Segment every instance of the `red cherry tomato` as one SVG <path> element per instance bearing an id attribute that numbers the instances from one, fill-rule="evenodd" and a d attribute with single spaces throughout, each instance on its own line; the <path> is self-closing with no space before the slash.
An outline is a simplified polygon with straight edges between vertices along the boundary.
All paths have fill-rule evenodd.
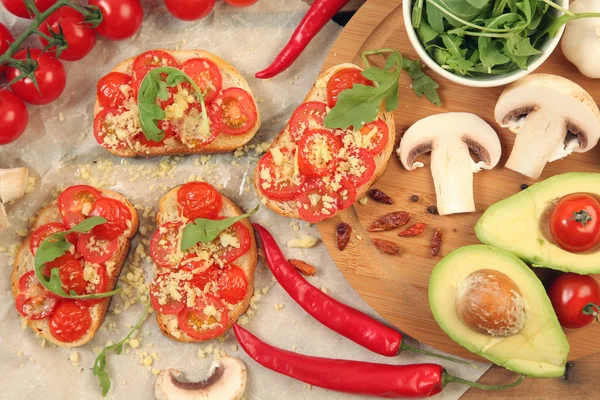
<path id="1" fill-rule="evenodd" d="M 185 308 L 187 296 L 185 291 L 181 288 L 176 289 L 178 298 L 175 298 L 173 293 L 168 289 L 169 287 L 170 274 L 163 274 L 157 276 L 150 288 L 150 295 L 152 306 L 154 309 L 164 314 L 177 314 Z"/>
<path id="2" fill-rule="evenodd" d="M 175 256 L 177 252 L 178 239 L 180 228 L 182 224 L 179 222 L 168 222 L 168 223 L 161 225 L 153 235 L 150 244 L 150 254 L 155 263 L 160 267 L 167 268 L 173 267 L 179 263 L 179 260 L 175 259 Z"/>
<path id="3" fill-rule="evenodd" d="M 177 193 L 177 200 L 181 214 L 191 222 L 197 218 L 204 218 L 213 219 L 217 217 L 222 209 L 223 201 L 221 194 L 210 184 L 202 182 L 189 182 L 180 187 Z"/>
<path id="4" fill-rule="evenodd" d="M 128 143 L 124 140 L 120 140 L 116 132 L 119 129 L 124 129 L 115 118 L 124 112 L 124 108 L 105 108 L 97 114 L 94 120 L 94 136 L 97 142 L 102 145 L 109 148 L 118 149 L 124 148 L 128 146 Z"/>
<path id="5" fill-rule="evenodd" d="M 277 165 L 274 160 L 271 150 L 263 156 L 259 162 L 256 170 L 259 175 L 259 189 L 270 199 L 280 201 L 288 201 L 293 200 L 307 178 L 303 175 L 294 175 L 295 156 L 296 150 L 291 151 L 286 148 L 279 148 L 283 158 L 281 164 Z"/>
<path id="6" fill-rule="evenodd" d="M 44 275 L 50 276 L 52 270 L 56 268 L 59 270 L 59 276 L 61 280 L 63 289 L 67 294 L 72 290 L 76 292 L 79 296 L 85 294 L 88 283 L 84 278 L 82 263 L 70 253 L 66 253 L 55 260 L 47 263 L 44 268 Z"/>
<path id="7" fill-rule="evenodd" d="M 226 331 L 228 323 L 228 314 L 227 309 L 221 301 L 211 294 L 205 294 L 197 297 L 195 307 L 191 308 L 186 308 L 179 313 L 178 318 L 179 326 L 185 333 L 193 338 L 200 340 L 207 340 L 215 338 L 222 335 Z M 213 306 L 216 310 L 216 315 L 206 315 L 204 311 L 208 306 Z"/>
<path id="8" fill-rule="evenodd" d="M 343 145 L 333 134 L 326 130 L 314 130 L 306 132 L 298 144 L 298 167 L 300 172 L 305 175 L 311 177 L 320 177 L 328 175 L 336 169 L 339 162 L 338 154 Z"/>
<path id="9" fill-rule="evenodd" d="M 162 129 L 165 133 L 163 139 L 160 141 L 156 142 L 152 140 L 147 139 L 143 132 L 136 134 L 133 138 L 133 140 L 139 142 L 142 146 L 151 147 L 159 147 L 165 145 L 165 140 L 178 137 L 172 124 L 167 121 L 163 120 L 164 121 L 159 121 L 158 127 Z"/>
<path id="10" fill-rule="evenodd" d="M 221 93 L 213 103 L 215 107 L 217 120 L 221 131 L 230 135 L 241 135 L 245 134 L 251 130 L 255 124 L 257 119 L 257 112 L 255 104 L 251 96 L 245 90 L 238 88 L 228 88 Z"/>
<path id="11" fill-rule="evenodd" d="M 207 16 L 211 12 L 214 7 L 216 0 L 164 0 L 167 9 L 173 16 L 181 20 L 188 21 L 198 20 Z"/>
<path id="12" fill-rule="evenodd" d="M 60 341 L 70 343 L 80 339 L 90 330 L 92 323 L 91 315 L 88 308 L 80 305 L 71 300 L 63 300 L 52 315 L 49 320 L 50 331 L 53 337 Z"/>
<path id="13" fill-rule="evenodd" d="M 550 220 L 550 228 L 552 236 L 559 246 L 563 249 L 570 252 L 582 252 L 596 247 L 600 241 L 600 224 L 598 220 L 600 217 L 600 202 L 595 198 L 587 194 L 579 194 L 567 195 L 559 201 L 552 214 Z"/>
<path id="14" fill-rule="evenodd" d="M 116 239 L 122 234 L 131 226 L 132 216 L 131 212 L 127 206 L 118 200 L 110 198 L 100 198 L 95 203 L 89 216 L 99 216 L 105 218 L 107 222 L 93 228 L 92 233 L 98 238 L 106 240 L 111 240 Z"/>
<path id="15" fill-rule="evenodd" d="M 236 304 L 244 299 L 248 291 L 248 281 L 245 272 L 238 266 L 232 264 L 225 267 L 218 279 L 218 296 L 223 300 L 231 304 Z"/>
<path id="16" fill-rule="evenodd" d="M 40 49 L 30 49 L 31 58 L 39 63 L 34 73 L 39 89 L 35 85 L 33 81 L 29 78 L 22 79 L 12 85 L 11 90 L 27 103 L 38 105 L 47 104 L 57 99 L 62 93 L 66 85 L 66 73 L 64 67 L 61 62 L 50 53 L 42 53 Z M 9 65 L 7 68 L 7 80 L 10 81 L 20 76 L 22 72 L 18 69 Z M 24 60 L 27 56 L 27 50 L 21 50 L 15 54 L 14 58 L 18 60 Z"/>
<path id="17" fill-rule="evenodd" d="M 87 23 L 84 17 L 79 11 L 67 6 L 63 6 L 53 13 L 45 22 L 41 24 L 40 29 L 46 35 L 51 36 L 50 31 L 57 33 L 62 32 L 68 45 L 67 49 L 63 50 L 58 58 L 67 61 L 74 61 L 82 59 L 91 52 L 96 42 L 96 33 L 91 24 Z M 48 44 L 48 41 L 40 36 L 40 42 L 45 48 Z M 51 47 L 49 51 L 55 51 L 57 47 Z"/>
<path id="18" fill-rule="evenodd" d="M 19 97 L 9 90 L 4 89 L 0 89 L 0 125 L 2 128 L 0 131 L 0 145 L 11 143 L 20 137 L 26 128 L 28 121 L 28 113 L 26 105 Z"/>
<path id="19" fill-rule="evenodd" d="M 61 194 L 58 199 L 58 207 L 66 227 L 71 228 L 84 220 L 89 213 L 90 213 L 95 202 L 102 197 L 101 193 L 93 187 L 85 185 L 77 185 L 66 188 Z"/>
<path id="20" fill-rule="evenodd" d="M 0 55 L 4 54 L 9 48 L 11 43 L 14 42 L 14 38 L 9 30 L 4 24 L 0 23 Z M 0 64 L 0 75 L 4 73 L 6 67 Z"/>
<path id="21" fill-rule="evenodd" d="M 235 7 L 247 7 L 256 3 L 259 0 L 225 0 L 225 3 Z"/>
<path id="22" fill-rule="evenodd" d="M 336 192 L 329 190 L 319 178 L 315 180 L 308 181 L 302 189 L 297 197 L 298 207 L 298 211 L 301 219 L 311 223 L 323 221 L 333 215 L 338 209 L 338 204 L 340 203 L 339 196 Z"/>
<path id="23" fill-rule="evenodd" d="M 566 273 L 555 280 L 548 291 L 549 296 L 561 326 L 571 329 L 577 329 L 589 325 L 595 318 L 592 312 L 599 312 L 598 305 L 600 302 L 600 285 L 593 277 L 571 273 Z M 592 315 L 586 315 L 583 310 L 586 309 Z M 591 305 L 586 308 L 589 303 Z"/>
<path id="24" fill-rule="evenodd" d="M 368 86 L 372 86 L 373 82 L 364 77 L 359 69 L 355 68 L 348 68 L 339 71 L 332 76 L 328 82 L 327 87 L 327 102 L 329 107 L 333 108 L 337 101 L 340 92 L 350 88 L 355 84 L 360 84 Z"/>
<path id="25" fill-rule="evenodd" d="M 204 58 L 195 58 L 186 61 L 181 68 L 182 71 L 192 78 L 203 94 L 206 103 L 210 103 L 215 99 L 222 88 L 222 76 L 218 67 L 215 63 L 208 59 Z"/>
<path id="26" fill-rule="evenodd" d="M 236 247 L 229 245 L 218 251 L 219 259 L 225 264 L 233 262 L 248 252 L 251 246 L 251 238 L 249 230 L 243 223 L 238 221 L 219 235 L 226 233 L 233 236 L 237 239 L 240 246 Z M 214 240 L 219 242 L 219 237 Z"/>
<path id="27" fill-rule="evenodd" d="M 86 294 L 96 294 L 108 292 L 109 279 L 106 267 L 104 264 L 94 264 L 93 268 L 95 268 L 97 277 L 97 283 L 94 279 L 94 282 L 87 282 L 87 287 Z M 107 299 L 105 298 L 101 298 L 97 299 L 93 299 L 77 300 L 76 303 L 80 305 L 84 305 L 88 307 L 99 303 Z"/>
<path id="28" fill-rule="evenodd" d="M 134 61 L 132 68 L 133 70 L 137 70 L 143 67 L 150 66 L 156 68 L 166 66 L 174 67 L 178 67 L 178 63 L 173 56 L 166 52 L 161 50 L 151 50 L 143 53 L 137 56 Z M 142 79 L 144 77 L 137 77 Z"/>
<path id="29" fill-rule="evenodd" d="M 99 7 L 103 15 L 103 20 L 96 29 L 100 35 L 111 40 L 121 40 L 126 39 L 134 35 L 140 28 L 143 20 L 144 14 L 142 6 L 139 0 L 89 0 L 89 5 Z"/>
<path id="30" fill-rule="evenodd" d="M 375 172 L 376 168 L 376 163 L 371 153 L 364 149 L 356 149 L 349 152 L 345 158 L 340 162 L 338 170 L 357 188 L 368 183 Z"/>
<path id="31" fill-rule="evenodd" d="M 119 72 L 111 72 L 100 79 L 97 85 L 97 95 L 99 103 L 103 108 L 109 108 L 122 106 L 124 102 L 128 100 L 132 96 L 131 92 L 132 78 L 130 75 Z M 128 90 L 125 89 L 129 86 Z"/>
<path id="32" fill-rule="evenodd" d="M 324 103 L 315 101 L 311 101 L 302 104 L 295 110 L 289 122 L 289 130 L 294 140 L 296 141 L 300 140 L 307 130 L 324 129 L 323 121 L 327 113 L 327 105 Z"/>
<path id="33" fill-rule="evenodd" d="M 344 179 L 340 182 L 341 188 L 337 191 L 339 198 L 338 209 L 342 210 L 346 209 L 352 206 L 356 200 L 357 194 L 356 188 L 354 186 L 349 180 Z"/>
<path id="34" fill-rule="evenodd" d="M 58 222 L 52 222 L 54 223 L 49 223 L 38 228 L 32 235 L 30 241 L 30 250 L 33 256 L 37 250 L 37 249 L 44 240 L 50 236 L 58 232 L 63 232 L 69 229 L 62 223 Z M 74 245 L 77 243 L 77 238 L 76 234 L 69 234 L 66 239 Z"/>
<path id="35" fill-rule="evenodd" d="M 7 11 L 16 16 L 23 18 L 32 19 L 33 15 L 27 8 L 23 0 L 1 0 L 2 4 L 3 4 Z M 44 12 L 54 4 L 57 0 L 34 0 L 34 3 L 40 12 Z"/>
<path id="36" fill-rule="evenodd" d="M 97 237 L 93 234 L 88 233 L 84 234 L 81 234 L 77 243 L 77 248 L 79 252 L 86 261 L 99 264 L 109 260 L 115 252 L 118 246 L 119 240 L 118 238 L 110 240 L 105 240 Z"/>
<path id="37" fill-rule="evenodd" d="M 39 281 L 33 270 L 24 274 L 19 280 L 19 292 L 16 299 L 16 307 L 19 313 L 28 320 L 38 320 L 48 317 L 55 310 L 58 305 L 58 299 L 48 295 L 48 293 Z"/>
<path id="38" fill-rule="evenodd" d="M 219 275 L 221 271 L 215 264 L 211 265 L 207 268 L 205 261 L 193 260 L 187 262 L 185 261 L 180 264 L 180 269 L 192 272 L 194 275 L 190 282 L 193 287 L 203 290 L 209 282 L 217 282 Z"/>

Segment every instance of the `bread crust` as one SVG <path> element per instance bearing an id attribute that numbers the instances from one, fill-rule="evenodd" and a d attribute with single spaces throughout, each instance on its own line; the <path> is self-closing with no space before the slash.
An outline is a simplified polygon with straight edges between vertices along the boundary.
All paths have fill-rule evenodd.
<path id="1" fill-rule="evenodd" d="M 104 148 L 115 155 L 123 157 L 134 157 L 138 156 L 145 157 L 174 155 L 224 153 L 233 151 L 249 142 L 257 132 L 261 124 L 260 114 L 257 102 L 245 78 L 229 63 L 209 52 L 201 50 L 180 50 L 154 49 L 170 53 L 180 64 L 192 58 L 207 58 L 216 64 L 223 76 L 223 89 L 231 87 L 238 87 L 248 92 L 254 102 L 257 113 L 256 123 L 248 133 L 241 135 L 229 135 L 222 133 L 210 144 L 196 148 L 191 148 L 180 142 L 176 142 L 161 146 L 147 147 L 140 151 L 128 147 L 120 149 Z M 121 72 L 131 75 L 135 56 L 120 62 L 110 72 Z M 102 110 L 97 97 L 94 107 L 94 118 Z"/>
<path id="2" fill-rule="evenodd" d="M 250 250 L 245 254 L 236 260 L 234 264 L 243 269 L 246 275 L 248 283 L 248 289 L 244 298 L 233 310 L 229 310 L 228 330 L 249 307 L 251 298 L 254 294 L 254 286 L 255 272 L 258 260 L 258 253 L 256 240 L 252 226 L 248 218 L 244 218 L 240 222 L 244 224 L 248 229 L 251 239 L 251 243 Z M 156 221 L 159 226 L 170 221 L 176 221 L 178 218 L 177 199 L 177 192 L 181 185 L 172 189 L 161 198 L 158 211 L 156 215 Z M 156 311 L 156 320 L 159 327 L 164 335 L 176 341 L 184 343 L 197 342 L 204 341 L 193 338 L 177 327 L 175 335 L 169 325 L 170 321 L 177 320 L 177 315 L 167 315 Z M 222 215 L 230 217 L 244 214 L 244 211 L 232 200 L 222 194 L 223 200 L 223 206 Z"/>
<path id="3" fill-rule="evenodd" d="M 357 199 L 362 198 L 376 181 L 383 175 L 392 154 L 396 139 L 395 124 L 393 114 L 386 111 L 382 104 L 378 116 L 387 124 L 389 135 L 389 139 L 385 147 L 380 154 L 375 157 L 376 167 L 375 172 L 369 181 L 365 184 L 357 188 Z M 335 73 L 343 69 L 352 68 L 362 69 L 358 66 L 350 63 L 344 63 L 331 67 L 319 76 L 306 96 L 302 103 L 310 101 L 317 101 L 326 102 L 326 87 L 329 80 Z M 254 184 L 256 192 L 260 198 L 262 203 L 272 210 L 283 216 L 297 219 L 301 219 L 297 209 L 296 200 L 282 202 L 270 199 L 265 196 L 260 187 L 259 175 L 255 169 L 254 180 Z M 288 123 L 271 144 L 270 148 L 277 147 L 280 139 L 287 131 L 289 124 L 289 120 Z M 343 210 L 339 210 L 327 217 L 332 219 Z"/>
<path id="4" fill-rule="evenodd" d="M 13 296 L 16 300 L 19 291 L 18 284 L 20 277 L 25 273 L 34 268 L 34 258 L 30 251 L 30 242 L 33 232 L 40 227 L 51 222 L 62 222 L 56 199 L 40 211 L 27 238 L 23 241 L 17 252 L 13 266 L 11 277 L 11 284 Z M 92 318 L 92 324 L 90 330 L 80 339 L 73 342 L 62 342 L 53 337 L 49 329 L 49 319 L 45 318 L 41 320 L 27 320 L 27 324 L 37 335 L 58 346 L 68 348 L 77 347 L 85 344 L 93 338 L 105 319 L 112 297 L 108 297 L 93 306 L 89 307 Z M 119 242 L 115 252 L 108 261 L 116 262 L 114 268 L 109 276 L 108 291 L 114 290 L 118 281 L 120 273 L 128 256 L 131 245 L 131 240 L 137 232 L 139 224 L 139 219 L 136 211 L 132 204 L 123 196 L 118 193 L 109 190 L 97 189 L 106 197 L 117 199 L 128 207 L 132 216 L 132 224 L 127 234 L 119 237 Z"/>

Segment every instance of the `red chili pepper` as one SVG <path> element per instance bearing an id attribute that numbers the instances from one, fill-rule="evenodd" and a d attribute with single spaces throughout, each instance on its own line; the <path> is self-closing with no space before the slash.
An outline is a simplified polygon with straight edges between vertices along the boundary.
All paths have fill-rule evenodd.
<path id="1" fill-rule="evenodd" d="M 349 0 L 315 0 L 306 14 L 292 35 L 289 41 L 270 66 L 255 74 L 256 78 L 263 79 L 274 77 L 289 67 L 295 61 L 310 42 L 323 27 Z"/>
<path id="2" fill-rule="evenodd" d="M 389 398 L 407 398 L 432 396 L 442 391 L 447 384 L 453 382 L 462 383 L 485 390 L 500 390 L 516 386 L 524 380 L 524 375 L 515 383 L 504 386 L 488 386 L 468 381 L 452 376 L 439 364 L 391 365 L 308 356 L 280 349 L 267 344 L 237 324 L 233 324 L 233 328 L 237 339 L 243 349 L 251 358 L 264 367 L 309 384 L 323 388 L 347 393 L 368 395 Z"/>

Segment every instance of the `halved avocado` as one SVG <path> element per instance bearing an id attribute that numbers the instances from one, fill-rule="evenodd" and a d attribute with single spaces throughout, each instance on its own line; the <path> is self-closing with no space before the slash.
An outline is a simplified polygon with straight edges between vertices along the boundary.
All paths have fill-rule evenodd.
<path id="1" fill-rule="evenodd" d="M 600 173 L 566 173 L 549 178 L 489 207 L 476 224 L 475 231 L 478 238 L 483 243 L 503 249 L 536 266 L 541 266 L 557 270 L 582 274 L 593 274 L 600 273 L 600 250 L 594 250 L 583 253 L 572 253 L 562 249 L 554 243 L 548 230 L 549 222 L 549 211 L 558 200 L 567 195 L 577 193 L 587 193 L 600 197 Z"/>
<path id="2" fill-rule="evenodd" d="M 432 272 L 429 284 L 429 297 L 430 307 L 439 326 L 455 341 L 475 353 L 491 361 L 512 371 L 534 377 L 558 377 L 564 375 L 568 355 L 570 348 L 566 337 L 562 330 L 543 285 L 529 267 L 514 255 L 499 249 L 484 245 L 473 245 L 458 249 L 449 254 L 436 265 Z M 465 280 L 474 273 L 481 270 L 502 272 L 517 286 L 525 318 L 518 332 L 509 336 L 496 336 L 474 329 L 465 323 L 456 311 L 456 306 L 462 292 Z M 489 313 L 489 309 L 482 312 Z"/>

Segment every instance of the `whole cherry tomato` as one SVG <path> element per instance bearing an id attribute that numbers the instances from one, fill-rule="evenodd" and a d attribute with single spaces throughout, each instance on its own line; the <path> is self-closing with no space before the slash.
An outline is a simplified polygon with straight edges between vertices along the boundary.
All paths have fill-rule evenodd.
<path id="1" fill-rule="evenodd" d="M 211 12 L 215 5 L 216 0 L 164 0 L 166 6 L 169 12 L 175 17 L 181 20 L 188 21 L 198 20 L 207 16 Z"/>
<path id="2" fill-rule="evenodd" d="M 23 0 L 1 0 L 2 4 L 3 4 L 7 11 L 18 17 L 31 19 L 33 16 L 27 8 Z M 34 3 L 40 12 L 44 12 L 54 4 L 57 0 L 35 0 Z"/>
<path id="3" fill-rule="evenodd" d="M 0 145 L 6 144 L 15 141 L 24 131 L 28 122 L 28 112 L 25 103 L 11 91 L 4 89 L 6 90 L 0 90 L 0 125 L 3 129 L 0 129 Z"/>
<path id="4" fill-rule="evenodd" d="M 50 31 L 57 33 L 62 30 L 65 39 L 68 45 L 67 49 L 63 50 L 58 58 L 68 61 L 74 61 L 82 59 L 91 52 L 96 42 L 96 33 L 91 24 L 85 22 L 84 15 L 69 6 L 63 6 L 53 13 L 40 27 L 41 31 L 50 37 Z M 44 47 L 48 44 L 47 40 L 40 36 L 40 41 Z M 50 48 L 55 50 L 55 47 Z"/>
<path id="5" fill-rule="evenodd" d="M 11 43 L 14 42 L 14 38 L 10 31 L 8 29 L 4 24 L 0 23 L 0 55 L 4 54 L 8 49 L 9 48 Z M 0 74 L 3 74 L 5 70 L 5 66 L 0 66 Z"/>
<path id="6" fill-rule="evenodd" d="M 129 38 L 135 34 L 140 28 L 143 20 L 144 14 L 142 6 L 139 0 L 90 0 L 88 5 L 99 7 L 103 15 L 103 20 L 96 28 L 97 32 L 102 36 L 112 40 L 121 40 Z"/>
<path id="7" fill-rule="evenodd" d="M 549 296 L 561 326 L 572 329 L 581 328 L 590 324 L 594 319 L 598 319 L 597 314 L 599 310 L 598 305 L 600 302 L 600 286 L 596 280 L 590 276 L 568 273 L 561 276 L 555 280 L 548 291 Z"/>
<path id="8" fill-rule="evenodd" d="M 600 202 L 595 198 L 590 195 L 581 193 L 564 196 L 557 204 L 550 218 L 550 228 L 552 236 L 559 246 L 563 249 L 570 252 L 581 252 L 589 250 L 597 246 L 600 242 L 600 224 L 598 220 L 600 217 Z"/>
<path id="9" fill-rule="evenodd" d="M 259 0 L 225 0 L 225 3 L 237 7 L 246 7 L 254 4 Z"/>

